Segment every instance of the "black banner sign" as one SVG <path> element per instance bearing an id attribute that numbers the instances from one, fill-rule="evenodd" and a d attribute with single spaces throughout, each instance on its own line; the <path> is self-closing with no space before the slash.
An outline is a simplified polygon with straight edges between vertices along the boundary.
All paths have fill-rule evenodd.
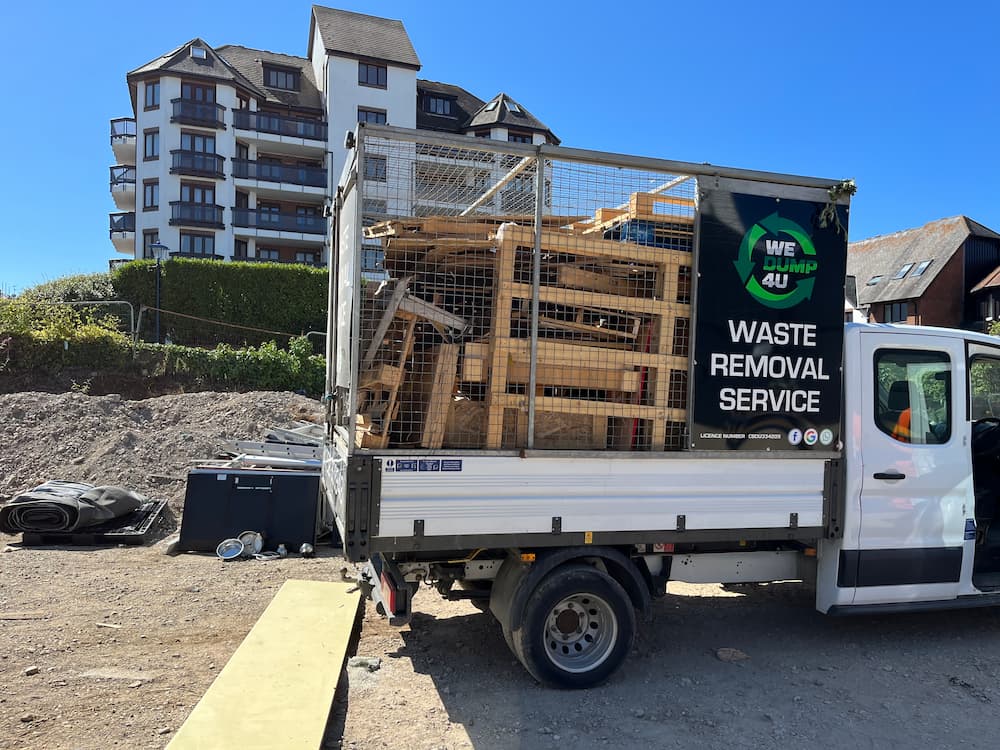
<path id="1" fill-rule="evenodd" d="M 834 450 L 840 437 L 842 360 L 847 242 L 847 206 L 837 206 L 841 228 L 832 220 L 822 228 L 821 215 L 828 204 L 708 189 L 700 194 L 697 314 L 691 447 L 708 450 Z"/>

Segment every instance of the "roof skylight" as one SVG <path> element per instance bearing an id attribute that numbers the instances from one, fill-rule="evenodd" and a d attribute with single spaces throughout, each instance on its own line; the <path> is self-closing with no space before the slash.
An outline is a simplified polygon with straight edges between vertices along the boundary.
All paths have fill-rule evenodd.
<path id="1" fill-rule="evenodd" d="M 880 275 L 875 275 L 869 279 L 866 285 L 869 286 L 873 286 L 879 283 L 883 277 Z"/>
<path id="2" fill-rule="evenodd" d="M 913 267 L 915 263 L 907 263 L 902 266 L 892 278 L 895 280 L 901 279 L 906 276 Z"/>
<path id="3" fill-rule="evenodd" d="M 926 260 L 920 262 L 917 267 L 913 272 L 912 277 L 918 277 L 924 274 L 924 273 L 932 262 L 932 260 Z"/>

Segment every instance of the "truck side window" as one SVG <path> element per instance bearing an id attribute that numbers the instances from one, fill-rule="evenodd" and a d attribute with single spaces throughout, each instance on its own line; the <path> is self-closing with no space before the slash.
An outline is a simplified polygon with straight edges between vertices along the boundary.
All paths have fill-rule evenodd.
<path id="1" fill-rule="evenodd" d="M 880 430 L 899 442 L 915 444 L 944 444 L 950 439 L 952 406 L 951 385 L 951 364 L 947 353 L 910 350 L 882 349 L 875 352 L 875 422 Z"/>
<path id="2" fill-rule="evenodd" d="M 984 356 L 975 356 L 970 360 L 969 368 L 971 408 L 970 412 L 972 421 L 977 421 L 989 418 L 1000 418 L 1000 358 Z"/>

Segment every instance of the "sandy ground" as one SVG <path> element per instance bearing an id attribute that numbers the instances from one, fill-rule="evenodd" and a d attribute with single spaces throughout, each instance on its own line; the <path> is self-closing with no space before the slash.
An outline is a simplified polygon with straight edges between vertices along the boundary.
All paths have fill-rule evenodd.
<path id="1" fill-rule="evenodd" d="M 539 688 L 507 650 L 497 622 L 467 602 L 447 602 L 430 589 L 417 594 L 413 623 L 404 629 L 393 629 L 367 606 L 353 653 L 381 659 L 380 669 L 346 668 L 329 719 L 325 748 L 378 748 L 733 747 L 994 748 L 1000 731 L 1000 610 L 986 609 L 878 617 L 828 618 L 813 610 L 811 589 L 800 583 L 734 587 L 671 585 L 667 598 L 655 602 L 625 667 L 604 686 L 580 693 Z M 0 583 L 0 748 L 163 748 L 286 578 L 337 580 L 343 563 L 328 547 L 315 559 L 225 563 L 206 555 L 164 556 L 161 545 L 136 548 L 24 548 L 17 537 L 1 536 Z M 223 437 L 257 437 L 252 427 L 301 417 L 303 405 L 293 396 L 235 399 L 224 408 L 214 399 L 132 402 L 73 394 L 58 396 L 16 394 L 0 401 L 9 419 L 0 426 L 0 491 L 17 492 L 36 482 L 30 466 L 54 454 L 73 478 L 88 478 L 118 466 L 144 491 L 159 491 L 179 511 L 184 483 L 152 478 L 182 476 L 186 458 L 156 453 L 191 444 L 205 456 Z M 100 412 L 96 438 L 81 426 L 54 439 L 32 403 L 57 415 L 71 408 L 78 426 Z M 737 661 L 720 659 L 720 649 L 738 649 Z"/>

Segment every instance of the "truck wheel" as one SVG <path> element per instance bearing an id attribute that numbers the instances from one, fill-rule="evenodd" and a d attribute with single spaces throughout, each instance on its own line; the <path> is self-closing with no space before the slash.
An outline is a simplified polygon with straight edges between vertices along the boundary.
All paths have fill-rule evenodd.
<path id="1" fill-rule="evenodd" d="M 626 592 L 611 576 L 587 565 L 568 565 L 556 569 L 540 582 L 527 601 L 522 626 L 511 633 L 515 652 L 525 667 L 538 681 L 551 686 L 569 688 L 587 688 L 604 681 L 623 663 L 632 645 L 636 629 L 635 610 Z"/>

